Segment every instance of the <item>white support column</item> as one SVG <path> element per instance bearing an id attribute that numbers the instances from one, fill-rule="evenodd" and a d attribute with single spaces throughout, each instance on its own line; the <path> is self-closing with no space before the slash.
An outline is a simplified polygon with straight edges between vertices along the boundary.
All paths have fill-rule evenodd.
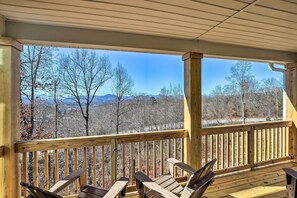
<path id="1" fill-rule="evenodd" d="M 0 145 L 4 150 L 3 155 L 0 159 L 0 198 L 19 198 L 20 196 L 19 163 L 18 156 L 15 152 L 15 142 L 19 140 L 20 128 L 20 110 L 20 53 L 22 50 L 22 45 L 16 41 L 6 38 L 1 37 L 0 40 Z"/>

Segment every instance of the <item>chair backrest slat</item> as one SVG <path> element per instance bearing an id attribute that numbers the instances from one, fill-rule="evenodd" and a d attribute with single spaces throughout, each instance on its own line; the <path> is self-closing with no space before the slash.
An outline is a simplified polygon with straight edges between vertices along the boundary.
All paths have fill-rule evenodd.
<path id="1" fill-rule="evenodd" d="M 186 186 L 194 190 L 195 190 L 195 184 L 196 184 L 208 174 L 212 169 L 216 161 L 216 159 L 215 159 L 211 161 L 206 164 L 195 172 L 190 176 L 189 181 L 188 181 Z"/>
<path id="2" fill-rule="evenodd" d="M 57 194 L 55 194 L 51 192 L 44 190 L 41 189 L 37 187 L 24 182 L 22 182 L 20 183 L 22 187 L 26 189 L 33 198 L 63 198 L 63 197 Z"/>

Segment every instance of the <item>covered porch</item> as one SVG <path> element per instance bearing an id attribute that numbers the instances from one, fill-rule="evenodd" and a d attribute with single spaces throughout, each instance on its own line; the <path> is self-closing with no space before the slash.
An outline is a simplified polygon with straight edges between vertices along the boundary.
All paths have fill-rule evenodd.
<path id="1" fill-rule="evenodd" d="M 297 120 L 297 42 L 295 38 L 297 34 L 297 24 L 296 17 L 297 3 L 293 1 L 244 0 L 180 1 L 176 0 L 164 1 L 120 1 L 116 0 L 106 1 L 32 1 L 0 0 L 0 198 L 26 197 L 27 193 L 22 191 L 19 184 L 21 180 L 28 181 L 28 171 L 34 171 L 34 185 L 48 189 L 52 183 L 78 167 L 86 167 L 92 177 L 91 185 L 108 187 L 122 175 L 130 178 L 128 192 L 135 192 L 134 171 L 143 171 L 153 179 L 168 171 L 166 159 L 170 157 L 178 158 L 196 169 L 216 157 L 217 161 L 214 169 L 217 176 L 215 183 L 206 192 L 206 197 L 246 197 L 255 192 L 262 191 L 255 197 L 285 197 L 284 183 L 285 179 L 282 168 L 291 167 L 296 170 L 295 159 L 297 152 L 296 124 Z M 178 130 L 147 132 L 142 133 L 25 141 L 20 141 L 20 106 L 20 54 L 23 45 L 40 45 L 119 50 L 181 55 L 184 62 L 184 129 Z M 286 82 L 284 93 L 284 119 L 280 121 L 202 128 L 202 118 L 201 68 L 203 57 L 214 57 L 265 62 L 284 65 Z M 62 193 L 67 197 L 75 197 L 79 189 L 77 182 Z M 175 176 L 181 183 L 187 179 L 183 172 L 176 170 Z M 28 160 L 29 153 L 34 156 L 34 164 L 29 167 Z M 88 159 L 93 163 L 91 170 L 87 165 Z M 64 164 L 59 163 L 58 158 L 64 158 Z M 70 157 L 75 163 L 69 164 Z M 108 152 L 108 160 L 104 158 Z"/>

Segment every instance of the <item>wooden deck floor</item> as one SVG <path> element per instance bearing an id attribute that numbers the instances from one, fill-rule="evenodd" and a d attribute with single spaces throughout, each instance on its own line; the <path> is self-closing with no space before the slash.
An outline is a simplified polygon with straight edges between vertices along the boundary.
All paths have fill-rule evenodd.
<path id="1" fill-rule="evenodd" d="M 286 197 L 285 174 L 282 168 L 289 167 L 297 171 L 297 164 L 289 162 L 291 163 L 284 163 L 266 167 L 259 168 L 253 171 L 243 172 L 217 178 L 216 179 L 213 185 L 208 188 L 205 194 L 206 197 L 211 198 L 223 197 L 234 198 L 262 197 L 260 198 L 268 197 Z"/>
<path id="2" fill-rule="evenodd" d="M 286 197 L 285 178 L 284 172 L 282 168 L 289 167 L 297 171 L 297 163 L 289 162 L 266 167 L 258 168 L 253 171 L 249 171 L 222 176 L 216 177 L 214 184 L 208 188 L 203 197 L 212 198 L 224 197 L 229 198 L 249 198 L 253 197 L 262 198 L 271 198 Z M 131 196 L 134 197 L 139 197 L 137 196 Z"/>

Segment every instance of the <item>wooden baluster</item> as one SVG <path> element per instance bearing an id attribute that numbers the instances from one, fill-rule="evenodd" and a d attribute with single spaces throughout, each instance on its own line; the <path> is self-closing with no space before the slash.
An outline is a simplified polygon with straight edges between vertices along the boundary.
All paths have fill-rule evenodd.
<path id="1" fill-rule="evenodd" d="M 220 169 L 219 168 L 220 160 L 219 156 L 220 158 L 219 152 L 220 154 L 219 149 L 219 136 L 220 135 L 216 134 L 216 160 L 217 158 L 216 166 L 216 170 Z"/>
<path id="2" fill-rule="evenodd" d="M 34 154 L 34 185 L 38 187 L 39 185 L 39 180 L 38 165 L 38 151 L 35 151 Z"/>
<path id="3" fill-rule="evenodd" d="M 210 156 L 210 160 L 213 160 L 213 135 L 210 135 L 210 151 L 209 149 Z"/>
<path id="4" fill-rule="evenodd" d="M 285 147 L 286 151 L 285 152 L 285 156 L 288 156 L 289 154 L 289 127 L 285 127 Z"/>
<path id="5" fill-rule="evenodd" d="M 101 147 L 102 157 L 101 155 L 102 160 L 101 158 L 102 164 L 101 174 L 102 176 L 102 187 L 105 187 L 105 148 L 103 144 Z"/>
<path id="6" fill-rule="evenodd" d="M 277 129 L 277 140 L 278 144 L 277 151 L 277 158 L 280 158 L 281 154 L 280 156 L 281 152 L 281 141 L 280 137 L 281 131 L 279 127 Z"/>
<path id="7" fill-rule="evenodd" d="M 87 147 L 84 147 L 84 164 L 83 162 L 84 165 L 85 171 L 86 169 L 85 173 L 84 178 L 85 176 L 85 180 L 88 184 L 88 173 L 87 175 L 88 171 L 88 165 L 87 167 L 88 162 L 87 164 L 88 158 L 88 152 L 86 151 L 88 151 Z"/>
<path id="8" fill-rule="evenodd" d="M 271 139 L 271 159 L 275 158 L 274 157 L 274 129 L 272 129 L 274 128 L 270 129 Z"/>
<path id="9" fill-rule="evenodd" d="M 294 133 L 296 132 L 293 127 L 293 126 L 289 128 L 289 135 L 288 133 L 289 137 L 289 143 L 288 141 L 289 145 L 288 143 L 289 147 L 289 154 L 294 160 L 295 156 L 294 158 L 295 142 L 297 140 L 293 139 L 296 137 Z"/>
<path id="10" fill-rule="evenodd" d="M 285 157 L 286 156 L 285 152 L 286 154 L 286 142 L 285 133 L 286 127 L 282 127 L 282 144 L 283 142 L 282 146 L 283 150 L 282 148 L 282 156 Z"/>
<path id="11" fill-rule="evenodd" d="M 130 146 L 130 174 L 131 184 L 133 184 L 134 176 L 134 170 L 135 172 L 134 163 L 134 148 L 133 144 L 135 143 L 131 143 Z"/>
<path id="12" fill-rule="evenodd" d="M 181 161 L 184 162 L 184 144 L 185 138 L 181 138 Z M 182 177 L 184 175 L 184 171 L 182 169 L 181 174 Z M 163 172 L 162 173 L 163 175 Z"/>
<path id="13" fill-rule="evenodd" d="M 205 158 L 205 162 L 204 160 L 205 164 L 204 162 L 205 165 L 208 161 L 208 135 L 205 135 L 204 137 L 205 141 L 204 146 Z M 202 139 L 203 141 L 203 138 Z"/>
<path id="14" fill-rule="evenodd" d="M 266 160 L 269 160 L 270 158 L 270 136 L 269 133 L 270 135 L 270 130 L 268 129 L 266 129 Z"/>
<path id="15" fill-rule="evenodd" d="M 241 132 L 242 136 L 241 134 L 241 145 L 242 143 L 241 148 L 241 152 L 242 160 L 242 164 L 244 164 L 244 132 Z"/>
<path id="16" fill-rule="evenodd" d="M 123 171 L 122 169 L 123 173 L 123 177 L 124 177 L 127 175 L 125 174 L 126 170 L 126 144 L 122 144 L 122 158 L 123 166 L 122 164 Z"/>
<path id="17" fill-rule="evenodd" d="M 111 158 L 111 183 L 114 184 L 117 180 L 117 155 L 118 157 L 117 152 L 117 139 L 115 138 L 114 137 L 111 141 L 111 153 L 112 151 Z"/>
<path id="18" fill-rule="evenodd" d="M 235 136 L 235 132 L 233 132 L 232 135 L 232 165 L 234 168 L 236 160 L 235 149 L 236 141 Z"/>
<path id="19" fill-rule="evenodd" d="M 256 137 L 255 131 L 253 127 L 252 126 L 248 132 L 248 150 L 249 148 L 248 157 L 248 163 L 250 166 L 252 171 L 254 169 L 255 157 L 255 153 L 256 151 L 255 146 L 256 148 L 255 139 L 255 135 Z"/>
<path id="20" fill-rule="evenodd" d="M 64 152 L 64 166 L 65 164 L 64 169 L 64 174 L 66 177 L 69 173 L 69 158 L 68 160 L 69 156 L 68 153 L 68 149 L 65 149 Z M 65 189 L 65 194 L 68 195 L 69 195 L 69 187 L 68 185 Z"/>
<path id="21" fill-rule="evenodd" d="M 252 134 L 253 132 L 252 136 L 255 138 L 253 138 L 254 146 L 254 156 L 253 160 L 254 158 L 254 163 L 258 162 L 258 145 L 257 141 L 258 143 L 258 139 L 257 136 L 258 138 L 257 131 L 258 130 L 252 129 Z"/>
<path id="22" fill-rule="evenodd" d="M 96 153 L 97 155 L 96 149 L 95 145 L 94 147 L 93 145 L 93 185 L 96 186 L 97 184 L 97 175 L 96 170 L 97 164 Z"/>
<path id="23" fill-rule="evenodd" d="M 263 153 L 262 158 L 263 156 L 262 160 L 265 161 L 266 159 L 266 145 L 267 147 L 266 138 L 266 134 L 265 129 L 262 129 L 262 133 L 263 143 Z"/>
<path id="24" fill-rule="evenodd" d="M 241 158 L 242 158 L 241 153 L 242 146 L 241 141 L 241 132 L 237 132 L 238 134 L 237 138 L 239 138 L 237 140 L 238 146 L 237 150 L 238 148 L 238 166 L 241 165 L 241 161 L 242 163 Z"/>
<path id="25" fill-rule="evenodd" d="M 178 139 L 174 138 L 174 158 L 177 159 L 177 140 Z M 174 171 L 174 175 L 176 178 L 177 174 L 177 169 L 175 166 Z"/>
<path id="26" fill-rule="evenodd" d="M 240 143 L 239 138 L 240 140 L 239 136 L 239 132 L 236 132 L 237 142 L 237 166 L 241 165 L 240 164 Z"/>
<path id="27" fill-rule="evenodd" d="M 258 160 L 259 162 L 262 161 L 262 136 L 261 129 L 258 129 L 257 132 L 258 136 L 259 152 L 258 150 L 259 154 L 259 159 Z"/>
<path id="28" fill-rule="evenodd" d="M 230 162 L 231 151 L 230 146 L 231 146 L 230 142 L 231 138 L 230 139 L 231 133 L 227 133 L 227 164 L 228 168 L 232 166 Z"/>
<path id="29" fill-rule="evenodd" d="M 76 148 L 74 148 L 74 169 L 77 170 L 78 168 L 78 149 Z M 78 194 L 78 182 L 76 179 L 75 184 L 75 194 Z"/>
<path id="30" fill-rule="evenodd" d="M 246 139 L 246 132 L 245 131 L 241 132 L 243 133 L 243 164 L 246 164 L 246 156 L 247 154 L 246 149 L 246 144 L 247 146 L 246 142 L 247 144 Z"/>
<path id="31" fill-rule="evenodd" d="M 142 171 L 142 167 L 141 154 L 141 144 L 142 143 L 138 142 L 138 171 Z"/>
<path id="32" fill-rule="evenodd" d="M 150 176 L 149 175 L 149 143 L 150 142 L 146 141 L 146 175 Z M 153 160 L 155 160 L 154 158 Z"/>
<path id="33" fill-rule="evenodd" d="M 221 148 L 222 152 L 222 157 L 221 155 L 222 159 L 221 162 L 222 160 L 222 169 L 226 168 L 225 167 L 225 136 L 224 138 L 225 134 L 221 134 L 221 136 L 222 140 L 221 138 L 222 145 L 221 143 L 222 147 L 222 150 Z"/>
<path id="34" fill-rule="evenodd" d="M 171 148 L 171 142 L 169 138 L 167 141 L 167 158 L 170 158 Z"/>
<path id="35" fill-rule="evenodd" d="M 47 191 L 49 188 L 49 162 L 48 155 L 48 151 L 46 151 L 48 150 L 44 151 L 44 176 L 45 174 L 44 181 L 44 187 Z"/>
<path id="36" fill-rule="evenodd" d="M 27 172 L 28 168 L 27 156 L 27 152 L 21 154 L 24 156 L 22 156 L 23 158 L 23 168 L 22 166 L 23 170 L 23 181 L 27 183 L 28 183 L 28 170 Z M 23 189 L 24 196 L 22 197 L 26 198 L 28 195 L 27 191 Z"/>
<path id="37" fill-rule="evenodd" d="M 278 156 L 278 142 L 277 142 L 278 140 L 277 135 L 278 137 L 278 129 L 276 128 L 274 128 L 274 132 L 275 146 L 274 158 L 277 158 Z"/>
<path id="38" fill-rule="evenodd" d="M 163 145 L 163 140 L 160 140 L 160 175 L 163 175 L 164 174 L 164 170 L 163 166 L 164 162 L 164 152 L 163 154 L 164 150 Z M 182 144 L 182 149 L 184 149 L 183 146 Z"/>
<path id="39" fill-rule="evenodd" d="M 157 164 L 156 160 L 157 162 L 156 153 L 156 142 L 154 139 L 153 144 L 153 178 L 156 178 L 156 162 Z"/>
<path id="40" fill-rule="evenodd" d="M 55 177 L 55 183 L 59 181 L 59 161 L 58 154 L 58 150 L 54 150 L 54 157 L 55 171 L 54 175 Z"/>

